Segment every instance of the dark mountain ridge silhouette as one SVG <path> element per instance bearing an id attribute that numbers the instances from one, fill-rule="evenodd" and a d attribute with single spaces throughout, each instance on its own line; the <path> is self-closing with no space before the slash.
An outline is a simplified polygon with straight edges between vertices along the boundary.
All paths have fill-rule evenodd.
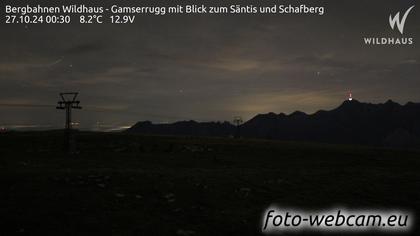
<path id="1" fill-rule="evenodd" d="M 298 141 L 310 141 L 332 143 L 339 143 L 387 146 L 411 147 L 415 146 L 420 147 L 420 104 L 411 102 L 401 105 L 390 100 L 385 103 L 378 104 L 364 103 L 355 100 L 343 102 L 340 106 L 335 109 L 328 111 L 321 110 L 313 114 L 308 114 L 298 111 L 288 115 L 282 113 L 278 114 L 272 113 L 260 114 L 241 125 L 239 131 L 241 137 Z M 183 121 L 170 124 L 153 124 L 149 121 L 139 122 L 129 129 L 128 132 L 148 134 L 167 135 L 210 136 L 218 136 L 223 137 L 234 136 L 237 131 L 235 126 L 227 122 L 207 122 Z"/>

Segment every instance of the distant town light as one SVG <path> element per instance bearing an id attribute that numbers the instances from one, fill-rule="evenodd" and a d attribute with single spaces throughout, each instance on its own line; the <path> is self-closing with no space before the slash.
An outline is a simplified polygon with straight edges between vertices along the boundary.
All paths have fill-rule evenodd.
<path id="1" fill-rule="evenodd" d="M 349 97 L 348 100 L 351 101 L 353 100 L 352 95 L 352 93 L 349 93 Z"/>

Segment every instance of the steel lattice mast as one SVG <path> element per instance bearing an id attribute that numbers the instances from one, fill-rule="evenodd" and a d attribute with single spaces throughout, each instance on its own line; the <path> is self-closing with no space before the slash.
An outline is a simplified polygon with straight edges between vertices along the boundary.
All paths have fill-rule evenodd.
<path id="1" fill-rule="evenodd" d="M 61 101 L 58 101 L 58 105 L 55 109 L 66 110 L 66 119 L 65 126 L 66 140 L 65 147 L 66 151 L 70 152 L 71 146 L 70 142 L 71 143 L 72 115 L 72 109 L 81 109 L 83 108 L 79 105 L 80 101 L 76 100 L 79 93 L 75 92 L 67 92 L 65 93 L 60 93 L 60 95 Z"/>

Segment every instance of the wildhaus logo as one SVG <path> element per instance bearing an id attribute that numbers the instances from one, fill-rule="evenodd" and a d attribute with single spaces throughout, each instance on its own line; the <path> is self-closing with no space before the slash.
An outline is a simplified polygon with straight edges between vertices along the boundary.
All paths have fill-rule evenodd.
<path id="1" fill-rule="evenodd" d="M 407 17 L 410 12 L 414 7 L 414 5 L 413 5 L 406 11 L 401 19 L 400 18 L 400 12 L 398 12 L 393 18 L 391 14 L 389 17 L 389 23 L 392 29 L 394 29 L 395 25 L 397 25 L 397 27 L 400 33 L 403 34 L 405 22 L 407 18 Z"/>
<path id="2" fill-rule="evenodd" d="M 365 37 L 363 42 L 367 45 L 411 45 L 415 42 L 414 41 L 412 37 Z M 390 13 L 389 20 L 389 24 L 392 30 L 395 30 L 396 27 L 402 36 L 404 33 L 404 29 L 407 18 L 409 14 L 415 6 L 416 5 L 413 5 L 405 11 L 401 18 L 400 13 L 401 12 L 397 12 L 393 17 Z"/>

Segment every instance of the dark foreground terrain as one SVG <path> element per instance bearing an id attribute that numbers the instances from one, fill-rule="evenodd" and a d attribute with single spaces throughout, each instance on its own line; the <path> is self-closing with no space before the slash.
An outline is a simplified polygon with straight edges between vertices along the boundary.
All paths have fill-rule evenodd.
<path id="1" fill-rule="evenodd" d="M 335 206 L 345 206 L 349 208 L 401 208 L 418 212 L 420 205 L 420 151 L 360 147 L 234 139 L 157 137 L 121 134 L 80 133 L 76 135 L 78 153 L 71 156 L 62 153 L 62 134 L 58 132 L 40 132 L 36 133 L 16 133 L 0 134 L 0 235 L 26 234 L 31 235 L 258 235 L 261 229 L 262 215 L 266 208 L 273 203 L 283 206 L 306 209 L 320 209 Z"/>

